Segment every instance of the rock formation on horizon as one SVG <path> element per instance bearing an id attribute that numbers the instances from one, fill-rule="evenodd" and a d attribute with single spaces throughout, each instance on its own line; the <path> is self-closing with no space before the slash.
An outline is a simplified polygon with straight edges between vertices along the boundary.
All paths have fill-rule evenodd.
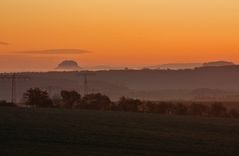
<path id="1" fill-rule="evenodd" d="M 79 70 L 80 68 L 80 67 L 76 61 L 70 60 L 67 60 L 63 61 L 58 65 L 56 69 L 63 70 Z"/>

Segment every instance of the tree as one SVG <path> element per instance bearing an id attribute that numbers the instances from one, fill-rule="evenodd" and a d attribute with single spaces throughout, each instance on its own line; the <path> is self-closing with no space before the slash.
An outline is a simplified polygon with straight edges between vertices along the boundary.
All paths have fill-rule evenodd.
<path id="1" fill-rule="evenodd" d="M 189 108 L 189 109 L 191 115 L 200 116 L 204 116 L 202 115 L 207 114 L 209 109 L 208 106 L 202 104 L 196 103 L 192 103 Z"/>
<path id="2" fill-rule="evenodd" d="M 188 107 L 185 105 L 181 103 L 179 103 L 175 105 L 174 109 L 174 113 L 177 115 L 187 115 L 188 113 Z"/>
<path id="3" fill-rule="evenodd" d="M 61 95 L 63 103 L 63 107 L 66 108 L 74 108 L 79 107 L 81 99 L 81 95 L 78 92 L 74 91 L 67 91 L 63 90 L 62 92 L 61 90 Z"/>
<path id="4" fill-rule="evenodd" d="M 42 91 L 41 89 L 37 88 L 32 88 L 28 90 L 26 91 L 28 92 L 24 93 L 23 97 L 26 105 L 37 107 L 53 107 L 53 104 L 51 99 L 50 99 L 48 94 L 47 91 Z"/>
<path id="5" fill-rule="evenodd" d="M 110 99 L 106 96 L 99 93 L 95 94 L 89 94 L 84 96 L 82 100 L 81 108 L 85 109 L 102 110 L 110 110 L 111 103 L 112 103 Z"/>
<path id="6" fill-rule="evenodd" d="M 123 97 L 121 98 L 120 99 L 118 103 L 118 106 L 121 111 L 122 111 L 138 112 L 138 110 L 139 112 L 138 107 L 143 104 L 142 103 L 141 101 L 137 99 L 134 99 Z"/>
<path id="7" fill-rule="evenodd" d="M 173 113 L 174 109 L 174 106 L 172 102 L 161 102 L 157 105 L 156 109 L 157 113 L 165 114 L 169 114 Z"/>
<path id="8" fill-rule="evenodd" d="M 233 108 L 231 109 L 230 110 L 228 114 L 229 114 L 229 117 L 234 118 L 239 118 L 239 111 L 237 109 Z"/>
<path id="9" fill-rule="evenodd" d="M 53 107 L 55 108 L 59 108 L 63 106 L 63 101 L 60 95 L 55 95 L 52 97 Z"/>
<path id="10" fill-rule="evenodd" d="M 158 112 L 157 111 L 157 104 L 151 101 L 147 101 L 146 103 L 145 101 L 145 112 L 154 113 Z"/>
<path id="11" fill-rule="evenodd" d="M 0 101 L 0 107 L 16 107 L 16 105 L 12 103 L 9 103 L 3 100 L 4 101 Z"/>
<path id="12" fill-rule="evenodd" d="M 210 110 L 210 115 L 216 117 L 222 117 L 226 116 L 227 110 L 227 108 L 220 103 L 215 103 L 211 105 Z"/>

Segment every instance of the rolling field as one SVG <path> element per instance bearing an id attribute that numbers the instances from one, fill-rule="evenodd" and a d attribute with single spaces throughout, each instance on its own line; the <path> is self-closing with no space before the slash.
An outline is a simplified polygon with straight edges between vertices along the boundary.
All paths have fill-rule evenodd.
<path id="1" fill-rule="evenodd" d="M 41 109 L 35 110 L 15 108 L 0 108 L 0 155 L 52 155 L 56 156 L 65 155 L 111 155 L 116 156 L 129 155 L 144 156 L 155 155 L 204 155 L 239 155 L 239 120 L 229 119 L 203 118 L 172 116 L 166 116 L 155 114 L 126 113 L 116 112 L 102 112 L 90 111 L 68 110 L 53 110 Z"/>

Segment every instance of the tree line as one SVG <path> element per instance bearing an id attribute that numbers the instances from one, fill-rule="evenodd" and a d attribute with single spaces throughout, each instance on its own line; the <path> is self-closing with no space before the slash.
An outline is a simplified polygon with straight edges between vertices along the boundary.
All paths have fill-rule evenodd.
<path id="1" fill-rule="evenodd" d="M 60 96 L 56 97 L 50 98 L 48 92 L 37 88 L 31 88 L 24 93 L 23 97 L 23 101 L 26 106 L 38 108 L 55 108 L 78 109 L 98 110 L 103 111 L 114 111 L 133 112 L 156 113 L 162 114 L 183 115 L 199 116 L 212 117 L 222 117 L 239 118 L 239 111 L 233 108 L 229 109 L 222 104 L 217 102 L 209 104 L 210 105 L 206 104 L 193 102 L 190 104 L 186 104 L 182 102 L 166 102 L 144 101 L 140 100 L 126 97 L 122 97 L 116 102 L 111 101 L 109 97 L 100 93 L 88 94 L 83 96 L 79 93 L 75 91 L 69 91 L 65 90 L 61 91 Z M 14 106 L 14 104 L 8 103 L 3 100 L 0 104 L 2 106 Z"/>

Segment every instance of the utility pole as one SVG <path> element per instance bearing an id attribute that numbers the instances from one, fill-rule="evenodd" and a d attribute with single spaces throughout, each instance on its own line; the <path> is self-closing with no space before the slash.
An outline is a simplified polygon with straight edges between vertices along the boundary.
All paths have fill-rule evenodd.
<path id="1" fill-rule="evenodd" d="M 10 73 L 12 74 L 0 74 L 0 79 L 4 79 L 2 80 L 6 79 L 11 81 L 11 101 L 12 103 L 16 103 L 17 99 L 16 95 L 17 87 L 16 81 L 21 79 L 23 80 L 27 80 L 31 78 L 18 74 L 14 73 Z"/>
<path id="2" fill-rule="evenodd" d="M 86 74 L 84 74 L 84 95 L 87 95 L 88 93 L 88 75 Z"/>
<path id="3" fill-rule="evenodd" d="M 81 72 L 77 75 L 82 76 L 83 76 L 84 80 L 83 81 L 83 91 L 84 93 L 82 94 L 86 95 L 89 94 L 89 82 L 88 77 L 91 76 L 96 75 L 92 72 L 88 71 L 83 71 Z"/>
<path id="4" fill-rule="evenodd" d="M 13 73 L 11 82 L 12 86 L 12 96 L 11 101 L 12 103 L 16 103 L 16 75 L 14 74 Z"/>

